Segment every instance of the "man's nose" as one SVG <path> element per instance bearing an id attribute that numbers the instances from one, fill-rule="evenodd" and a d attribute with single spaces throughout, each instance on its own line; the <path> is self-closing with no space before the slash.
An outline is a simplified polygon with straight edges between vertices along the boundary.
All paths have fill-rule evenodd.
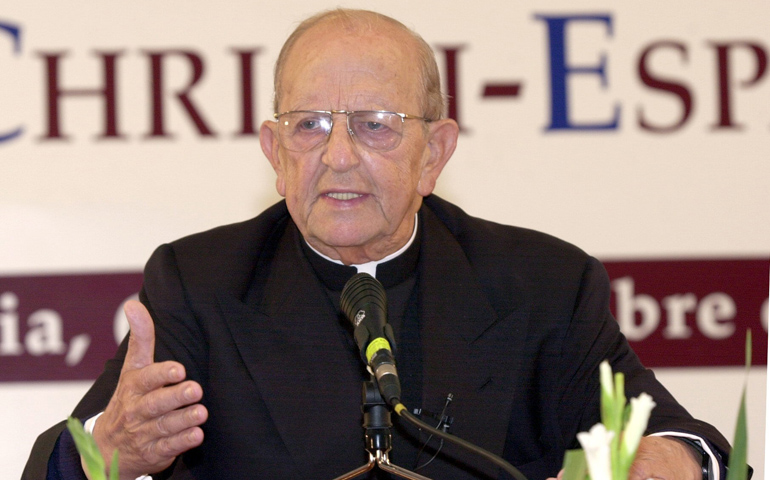
<path id="1" fill-rule="evenodd" d="M 343 172 L 355 167 L 359 162 L 357 149 L 351 134 L 348 130 L 346 119 L 344 116 L 339 116 L 333 124 L 327 140 L 327 145 L 322 157 L 323 163 L 333 170 Z"/>

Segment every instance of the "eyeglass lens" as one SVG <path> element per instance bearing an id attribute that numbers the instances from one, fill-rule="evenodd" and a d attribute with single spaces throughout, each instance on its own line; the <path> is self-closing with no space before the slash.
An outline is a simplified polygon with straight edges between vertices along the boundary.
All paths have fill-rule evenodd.
<path id="1" fill-rule="evenodd" d="M 397 147 L 402 137 L 403 131 L 403 120 L 398 114 L 387 112 L 362 111 L 347 114 L 347 121 L 348 129 L 354 140 L 373 150 L 380 151 L 387 151 Z M 326 141 L 331 131 L 333 123 L 332 115 L 324 112 L 304 112 L 298 111 L 282 114 L 278 120 L 279 136 L 284 147 L 290 150 L 302 152 L 307 151 Z"/>

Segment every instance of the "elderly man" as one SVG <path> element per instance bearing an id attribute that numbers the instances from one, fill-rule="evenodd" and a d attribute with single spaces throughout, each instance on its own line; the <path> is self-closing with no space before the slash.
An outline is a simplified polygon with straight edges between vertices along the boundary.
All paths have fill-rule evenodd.
<path id="1" fill-rule="evenodd" d="M 608 311 L 609 281 L 599 262 L 570 245 L 543 234 L 475 219 L 430 193 L 455 148 L 459 126 L 444 117 L 437 68 L 431 50 L 421 38 L 394 20 L 371 12 L 335 10 L 304 21 L 283 46 L 275 71 L 275 120 L 261 125 L 261 146 L 277 175 L 276 188 L 286 199 L 252 220 L 186 238 L 159 248 L 147 264 L 141 302 L 126 305 L 132 333 L 73 414 L 87 421 L 103 454 L 119 451 L 122 478 L 132 479 L 147 473 L 172 478 L 334 478 L 364 463 L 365 457 L 360 407 L 360 382 L 368 377 L 338 306 L 342 286 L 357 270 L 374 274 L 387 289 L 390 320 L 396 333 L 404 405 L 440 413 L 452 393 L 450 432 L 504 457 L 532 480 L 557 475 L 565 449 L 576 447 L 575 435 L 598 422 L 598 365 L 605 358 L 626 375 L 628 397 L 648 391 L 658 404 L 649 424 L 649 436 L 642 441 L 632 477 L 701 479 L 703 463 L 717 475 L 730 446 L 714 428 L 692 419 L 637 360 Z M 450 445 L 428 440 L 420 431 L 396 421 L 392 462 L 436 479 L 509 478 L 489 464 Z M 24 478 L 80 478 L 83 474 L 69 436 L 60 425 L 40 436 Z"/>

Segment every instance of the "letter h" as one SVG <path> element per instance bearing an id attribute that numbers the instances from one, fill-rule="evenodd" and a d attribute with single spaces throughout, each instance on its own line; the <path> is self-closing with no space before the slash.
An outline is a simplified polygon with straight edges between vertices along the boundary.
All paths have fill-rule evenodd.
<path id="1" fill-rule="evenodd" d="M 59 74 L 60 58 L 66 56 L 65 52 L 47 54 L 43 53 L 38 54 L 44 58 L 47 72 L 47 83 L 48 129 L 41 139 L 67 139 L 67 135 L 62 133 L 60 125 L 60 98 L 66 96 L 102 96 L 104 103 L 104 132 L 98 138 L 123 137 L 118 131 L 117 118 L 116 59 L 123 52 L 97 52 L 103 62 L 103 88 L 79 88 L 65 89 L 60 87 Z"/>

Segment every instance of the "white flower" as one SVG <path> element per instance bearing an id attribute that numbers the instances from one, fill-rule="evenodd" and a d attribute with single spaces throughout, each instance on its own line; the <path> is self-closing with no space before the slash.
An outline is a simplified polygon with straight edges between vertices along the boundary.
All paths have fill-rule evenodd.
<path id="1" fill-rule="evenodd" d="M 638 447 L 641 438 L 647 426 L 651 412 L 656 405 L 651 396 L 646 393 L 641 393 L 639 397 L 631 399 L 631 411 L 629 419 L 623 433 L 621 452 L 622 456 L 627 459 L 633 457 Z"/>
<path id="2" fill-rule="evenodd" d="M 612 480 L 612 474 L 610 456 L 610 444 L 614 436 L 614 432 L 608 431 L 603 424 L 597 423 L 587 432 L 578 433 L 577 437 L 584 451 L 590 475 L 592 480 Z"/>

